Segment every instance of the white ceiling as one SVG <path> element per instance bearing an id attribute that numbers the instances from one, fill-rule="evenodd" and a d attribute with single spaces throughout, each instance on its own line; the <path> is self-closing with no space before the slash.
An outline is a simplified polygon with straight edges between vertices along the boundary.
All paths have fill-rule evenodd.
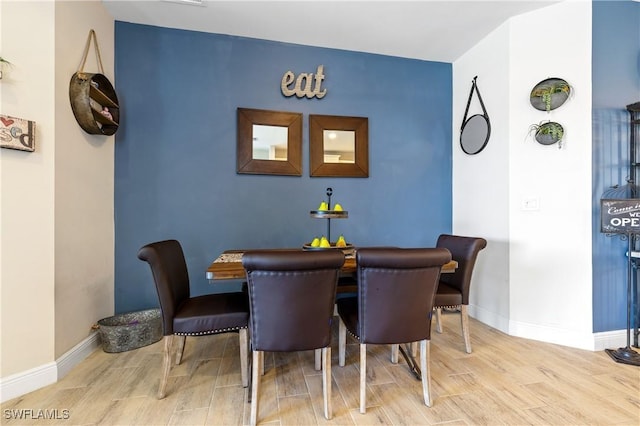
<path id="1" fill-rule="evenodd" d="M 313 46 L 334 48 L 425 60 L 452 63 L 484 37 L 511 17 L 558 2 L 539 0 L 511 0 L 489 1 L 479 0 L 357 1 L 300 0 L 296 1 L 143 0 L 102 0 L 115 19 L 121 21 L 278 41 Z"/>

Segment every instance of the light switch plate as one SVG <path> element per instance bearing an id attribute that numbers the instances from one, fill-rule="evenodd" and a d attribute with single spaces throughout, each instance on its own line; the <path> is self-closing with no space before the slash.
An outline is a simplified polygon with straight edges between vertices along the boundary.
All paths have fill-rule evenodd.
<path id="1" fill-rule="evenodd" d="M 540 209 L 539 204 L 539 198 L 537 197 L 526 197 L 522 199 L 522 210 L 529 211 L 537 211 Z"/>

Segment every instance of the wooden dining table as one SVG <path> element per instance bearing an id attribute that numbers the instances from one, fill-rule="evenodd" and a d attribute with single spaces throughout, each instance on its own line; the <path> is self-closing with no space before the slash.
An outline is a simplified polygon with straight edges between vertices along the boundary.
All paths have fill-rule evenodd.
<path id="1" fill-rule="evenodd" d="M 209 266 L 206 271 L 206 279 L 211 280 L 242 280 L 246 279 L 246 272 L 242 264 L 241 258 L 243 253 L 250 250 L 245 249 L 243 250 L 226 250 L 215 259 Z M 341 274 L 346 275 L 355 275 L 357 268 L 355 253 L 345 253 L 345 261 L 341 269 Z M 456 261 L 453 260 L 442 266 L 441 273 L 451 273 L 455 271 L 458 265 Z"/>

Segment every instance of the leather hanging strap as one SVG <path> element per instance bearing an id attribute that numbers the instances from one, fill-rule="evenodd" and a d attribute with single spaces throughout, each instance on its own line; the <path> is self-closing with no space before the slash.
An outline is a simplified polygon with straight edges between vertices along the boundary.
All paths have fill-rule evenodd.
<path id="1" fill-rule="evenodd" d="M 95 31 L 91 29 L 88 36 L 79 68 L 77 74 L 79 78 L 84 78 L 84 68 L 90 48 L 91 42 L 93 40 L 99 71 L 102 74 L 104 74 L 99 48 Z"/>
<path id="2" fill-rule="evenodd" d="M 483 115 L 489 123 L 489 118 L 481 96 L 477 86 L 476 79 L 477 81 L 477 76 L 475 76 L 472 81 L 472 88 L 471 88 L 462 123 L 461 128 L 461 132 L 467 121 L 467 117 L 474 90 L 477 95 L 483 112 Z"/>

